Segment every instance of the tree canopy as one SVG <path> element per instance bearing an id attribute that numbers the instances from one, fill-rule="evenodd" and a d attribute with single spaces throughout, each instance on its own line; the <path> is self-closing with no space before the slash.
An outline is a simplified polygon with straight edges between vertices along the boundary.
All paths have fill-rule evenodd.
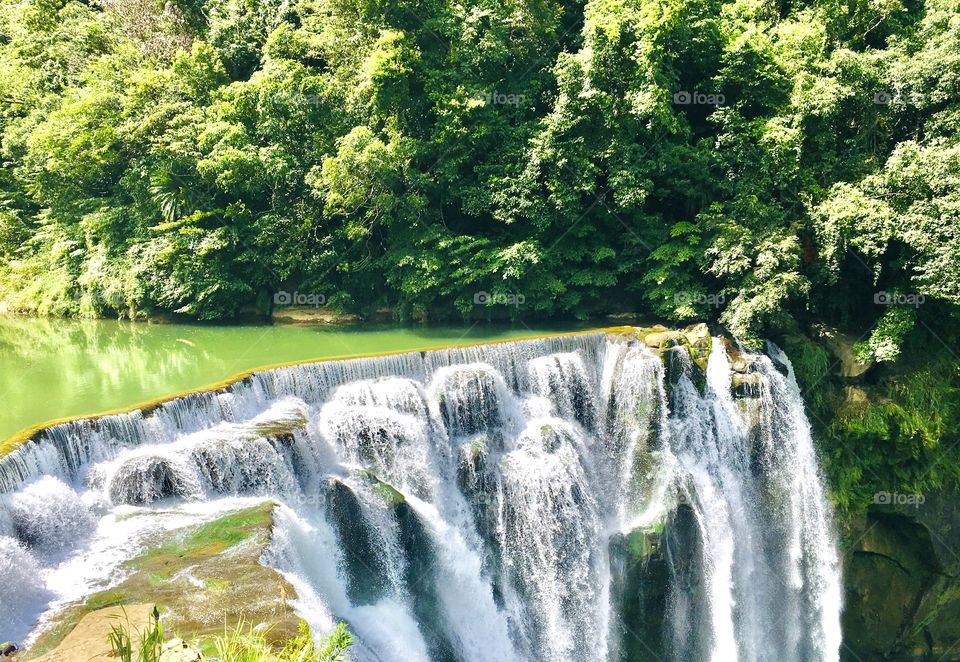
<path id="1" fill-rule="evenodd" d="M 201 319 L 228 318 L 282 289 L 324 293 L 327 303 L 347 312 L 389 307 L 401 317 L 469 314 L 480 305 L 476 292 L 523 294 L 525 315 L 579 315 L 628 310 L 672 320 L 715 319 L 745 340 L 811 317 L 864 330 L 861 354 L 883 361 L 896 358 L 902 338 L 920 321 L 954 316 L 960 295 L 960 1 L 812 0 L 505 0 L 291 0 L 0 0 L 0 297 L 8 308 L 41 314 L 140 317 L 171 310 Z"/>

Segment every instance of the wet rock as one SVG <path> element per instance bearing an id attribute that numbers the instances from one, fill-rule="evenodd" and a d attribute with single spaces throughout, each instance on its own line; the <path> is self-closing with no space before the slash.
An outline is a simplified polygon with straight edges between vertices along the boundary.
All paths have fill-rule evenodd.
<path id="1" fill-rule="evenodd" d="M 254 427 L 256 433 L 263 436 L 292 441 L 294 432 L 305 428 L 307 423 L 306 417 L 302 411 L 294 410 L 295 411 L 285 412 L 285 416 L 279 417 L 274 419 L 258 422 Z"/>
<path id="2" fill-rule="evenodd" d="M 480 367 L 465 367 L 450 371 L 438 386 L 439 407 L 448 431 L 452 437 L 469 436 L 495 428 L 501 424 L 500 409 L 500 401 L 495 374 L 491 369 Z"/>
<path id="3" fill-rule="evenodd" d="M 596 415 L 593 398 L 594 387 L 591 383 L 580 357 L 575 353 L 560 353 L 531 360 L 529 366 L 532 382 L 537 393 L 549 399 L 562 416 L 574 418 L 588 429 L 593 427 Z"/>
<path id="4" fill-rule="evenodd" d="M 698 365 L 701 370 L 705 372 L 707 363 L 712 347 L 712 340 L 707 324 L 702 323 L 686 327 L 682 332 L 684 343 L 687 347 L 693 361 Z"/>
<path id="5" fill-rule="evenodd" d="M 369 480 L 374 489 L 383 499 L 387 507 L 395 507 L 406 501 L 402 493 L 393 486 L 381 479 L 371 472 L 364 470 L 358 470 L 357 474 Z"/>
<path id="6" fill-rule="evenodd" d="M 668 392 L 672 385 L 676 384 L 681 375 L 687 375 L 702 393 L 706 382 L 706 367 L 712 345 L 712 339 L 706 324 L 696 324 L 681 330 L 672 330 L 659 325 L 648 329 L 639 329 L 636 334 L 646 346 L 662 357 L 666 371 Z M 680 357 L 681 351 L 686 357 Z"/>
<path id="7" fill-rule="evenodd" d="M 656 350 L 663 350 L 683 344 L 683 334 L 679 331 L 667 329 L 663 327 L 655 327 L 656 330 L 645 334 L 641 334 L 641 340 L 650 348 Z"/>
<path id="8" fill-rule="evenodd" d="M 762 382 L 759 374 L 742 374 L 734 373 L 731 377 L 731 389 L 733 397 L 738 399 L 753 398 L 758 398 L 761 394 L 761 386 Z"/>
<path id="9" fill-rule="evenodd" d="M 72 548 L 77 540 L 84 538 L 96 527 L 96 518 L 74 490 L 54 476 L 45 476 L 9 497 L 9 521 L 18 539 L 31 548 L 54 552 Z"/>
<path id="10" fill-rule="evenodd" d="M 432 659 L 450 661 L 459 659 L 456 646 L 445 633 L 443 604 L 437 584 L 437 557 L 431 537 L 416 511 L 407 502 L 398 505 L 394 512 L 398 525 L 400 545 L 407 560 L 405 571 L 405 585 L 409 586 L 413 603 L 413 610 L 419 622 Z"/>
<path id="11" fill-rule="evenodd" d="M 338 479 L 333 478 L 328 482 L 327 499 L 328 507 L 325 514 L 337 532 L 344 551 L 344 571 L 347 576 L 347 590 L 352 604 L 357 605 L 375 604 L 389 590 L 389 579 L 386 574 L 386 568 L 380 556 L 382 543 L 364 515 L 361 503 L 349 486 Z"/>
<path id="12" fill-rule="evenodd" d="M 146 505 L 161 499 L 171 497 L 187 498 L 192 490 L 176 465 L 168 459 L 160 457 L 138 457 L 127 461 L 118 468 L 111 482 L 109 492 L 111 500 L 114 504 Z"/>
<path id="13" fill-rule="evenodd" d="M 699 575 L 695 572 L 698 549 L 695 519 L 692 511 L 688 506 L 680 505 L 661 526 L 645 530 L 637 529 L 625 535 L 617 534 L 612 537 L 609 545 L 614 592 L 611 597 L 619 607 L 621 615 L 618 630 L 620 641 L 620 659 L 642 662 L 653 662 L 671 658 L 672 621 L 671 591 L 678 587 L 682 591 L 701 591 Z M 697 618 L 708 618 L 707 614 L 683 614 Z"/>
<path id="14" fill-rule="evenodd" d="M 732 339 L 726 336 L 722 336 L 721 341 L 726 352 L 729 360 L 732 372 L 743 374 L 753 372 L 755 369 L 753 363 L 741 349 L 739 345 Z"/>
<path id="15" fill-rule="evenodd" d="M 260 505 L 230 513 L 209 522 L 170 533 L 159 534 L 138 556 L 125 563 L 126 577 L 113 587 L 90 595 L 82 602 L 69 605 L 52 617 L 31 651 L 40 654 L 56 647 L 88 616 L 109 607 L 116 613 L 136 613 L 137 605 L 147 602 L 160 606 L 165 631 L 190 639 L 223 635 L 225 623 L 263 624 L 268 642 L 280 646 L 298 635 L 300 620 L 290 603 L 298 594 L 281 574 L 260 562 L 272 536 L 274 503 L 270 500 Z M 50 657 L 47 662 L 75 662 L 88 656 Z M 108 630 L 96 639 L 105 642 Z M 104 662 L 116 662 L 116 658 L 104 658 Z"/>

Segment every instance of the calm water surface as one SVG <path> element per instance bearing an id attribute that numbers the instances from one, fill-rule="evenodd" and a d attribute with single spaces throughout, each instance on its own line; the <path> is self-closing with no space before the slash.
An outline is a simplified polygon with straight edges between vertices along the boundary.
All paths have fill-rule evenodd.
<path id="1" fill-rule="evenodd" d="M 227 326 L 131 323 L 111 320 L 79 321 L 0 317 L 0 440 L 33 425 L 63 417 L 89 415 L 130 406 L 174 392 L 200 388 L 241 372 L 278 363 L 382 352 L 391 352 L 506 339 L 575 329 L 573 325 L 563 327 L 493 326 L 482 323 L 457 327 L 354 327 L 326 328 L 287 326 Z"/>

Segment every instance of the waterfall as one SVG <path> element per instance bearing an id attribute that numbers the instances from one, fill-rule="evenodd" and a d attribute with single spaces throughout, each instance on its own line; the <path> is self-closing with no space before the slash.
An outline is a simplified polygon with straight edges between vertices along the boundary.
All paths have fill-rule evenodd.
<path id="1" fill-rule="evenodd" d="M 124 509 L 155 515 L 134 518 L 142 528 L 154 519 L 165 527 L 221 512 L 239 499 L 276 500 L 274 535 L 262 561 L 285 575 L 298 592 L 295 606 L 318 634 L 345 620 L 356 637 L 355 660 L 594 660 L 661 659 L 759 662 L 838 660 L 840 595 L 839 563 L 832 521 L 799 391 L 786 356 L 773 345 L 754 355 L 716 337 L 705 363 L 681 344 L 657 353 L 636 340 L 596 333 L 381 357 L 307 364 L 262 371 L 218 392 L 192 395 L 136 412 L 55 425 L 0 461 L 0 581 L 17 589 L 0 593 L 0 620 L 14 625 L 6 637 L 32 637 L 52 609 L 82 595 L 83 582 L 64 590 L 59 581 L 95 553 L 105 559 L 101 586 L 127 550 L 116 534 Z"/>

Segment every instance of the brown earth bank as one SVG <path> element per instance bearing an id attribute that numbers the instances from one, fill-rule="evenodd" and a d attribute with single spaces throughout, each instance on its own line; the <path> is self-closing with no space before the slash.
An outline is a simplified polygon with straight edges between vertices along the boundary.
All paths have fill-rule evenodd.
<path id="1" fill-rule="evenodd" d="M 36 658 L 37 662 L 112 662 L 116 659 L 109 641 L 109 636 L 114 627 L 123 627 L 134 642 L 147 633 L 152 624 L 155 604 L 130 604 L 128 605 L 108 607 L 85 614 L 72 629 L 54 649 Z"/>

